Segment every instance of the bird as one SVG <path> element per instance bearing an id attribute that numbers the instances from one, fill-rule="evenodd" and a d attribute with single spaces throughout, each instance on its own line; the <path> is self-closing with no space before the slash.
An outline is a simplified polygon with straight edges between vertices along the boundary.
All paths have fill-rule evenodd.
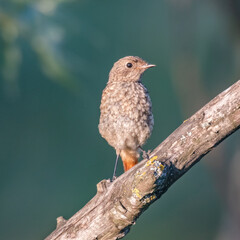
<path id="1" fill-rule="evenodd" d="M 101 135 L 115 150 L 117 155 L 113 173 L 112 182 L 115 178 L 118 160 L 120 155 L 123 163 L 124 171 L 128 170 L 138 163 L 139 156 L 141 151 L 147 156 L 146 152 L 142 148 L 142 146 L 150 136 L 153 130 L 154 120 L 152 110 L 152 103 L 147 88 L 142 83 L 142 74 L 149 68 L 155 67 L 156 65 L 148 63 L 139 57 L 135 56 L 126 56 L 115 62 L 109 74 L 109 78 L 106 86 L 102 93 L 100 108 L 100 116 L 98 128 Z"/>

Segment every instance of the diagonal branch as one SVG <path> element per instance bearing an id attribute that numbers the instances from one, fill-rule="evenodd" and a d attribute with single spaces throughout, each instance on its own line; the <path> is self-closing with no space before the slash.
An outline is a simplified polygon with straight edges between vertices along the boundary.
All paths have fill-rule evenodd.
<path id="1" fill-rule="evenodd" d="M 50 234 L 45 240 L 64 240 L 68 239 L 75 240 L 91 240 L 95 239 L 108 240 L 120 239 L 126 235 L 139 216 L 155 201 L 179 178 L 211 150 L 240 127 L 240 80 L 220 94 L 187 120 L 151 153 L 150 160 L 144 160 L 128 171 L 123 174 L 112 183 L 108 180 L 101 181 L 97 186 L 97 193 L 94 198 L 72 217 L 68 221 L 60 217 L 57 220 L 57 229 Z"/>

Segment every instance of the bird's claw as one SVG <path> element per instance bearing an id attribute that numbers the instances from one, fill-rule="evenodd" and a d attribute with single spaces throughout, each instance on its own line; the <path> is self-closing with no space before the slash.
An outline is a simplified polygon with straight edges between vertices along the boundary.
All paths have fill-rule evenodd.
<path id="1" fill-rule="evenodd" d="M 149 149 L 146 153 L 146 151 L 143 151 L 142 156 L 144 158 L 145 160 L 145 158 L 149 160 L 149 155 L 151 151 Z"/>
<path id="2" fill-rule="evenodd" d="M 112 182 L 117 179 L 117 176 L 113 176 L 111 180 L 110 181 Z"/>

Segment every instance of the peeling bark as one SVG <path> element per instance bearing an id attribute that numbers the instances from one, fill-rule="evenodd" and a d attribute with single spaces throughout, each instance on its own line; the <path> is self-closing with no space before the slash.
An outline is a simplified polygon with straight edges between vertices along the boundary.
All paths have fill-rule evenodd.
<path id="1" fill-rule="evenodd" d="M 97 184 L 97 193 L 94 198 L 87 203 L 84 207 L 68 220 L 66 220 L 61 217 L 57 218 L 57 229 L 50 234 L 45 240 L 64 240 L 68 239 L 81 240 L 91 240 L 95 239 L 108 240 L 120 239 L 126 235 L 139 216 L 155 201 L 160 198 L 162 194 L 166 192 L 169 187 L 205 155 L 240 127 L 240 80 L 229 88 L 221 93 L 186 121 L 177 129 L 150 154 L 150 159 L 142 161 L 131 169 L 120 176 L 113 183 L 108 180 L 104 180 Z"/>

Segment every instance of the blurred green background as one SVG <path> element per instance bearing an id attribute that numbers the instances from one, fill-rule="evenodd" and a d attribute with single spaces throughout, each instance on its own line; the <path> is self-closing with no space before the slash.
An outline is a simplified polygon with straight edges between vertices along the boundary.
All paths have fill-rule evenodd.
<path id="1" fill-rule="evenodd" d="M 118 59 L 127 55 L 136 55 L 158 66 L 144 73 L 143 81 L 149 90 L 152 99 L 155 124 L 152 136 L 144 148 L 153 149 L 184 121 L 215 96 L 240 78 L 240 5 L 238 0 L 215 0 L 211 1 L 175 0 L 124 0 L 120 1 L 96 0 L 65 1 L 61 0 L 1 0 L 0 7 L 0 167 L 0 239 L 11 240 L 33 240 L 43 239 L 54 230 L 57 216 L 70 217 L 87 203 L 96 193 L 96 184 L 103 179 L 111 177 L 115 158 L 115 152 L 98 133 L 99 108 L 102 91 L 106 84 L 112 64 Z M 131 240 L 135 239 L 196 240 L 204 239 L 231 240 L 240 239 L 240 148 L 240 135 L 238 131 L 215 149 L 168 190 L 161 199 L 152 205 L 140 218 L 125 239 Z M 118 175 L 122 173 L 122 166 L 119 164 Z"/>

